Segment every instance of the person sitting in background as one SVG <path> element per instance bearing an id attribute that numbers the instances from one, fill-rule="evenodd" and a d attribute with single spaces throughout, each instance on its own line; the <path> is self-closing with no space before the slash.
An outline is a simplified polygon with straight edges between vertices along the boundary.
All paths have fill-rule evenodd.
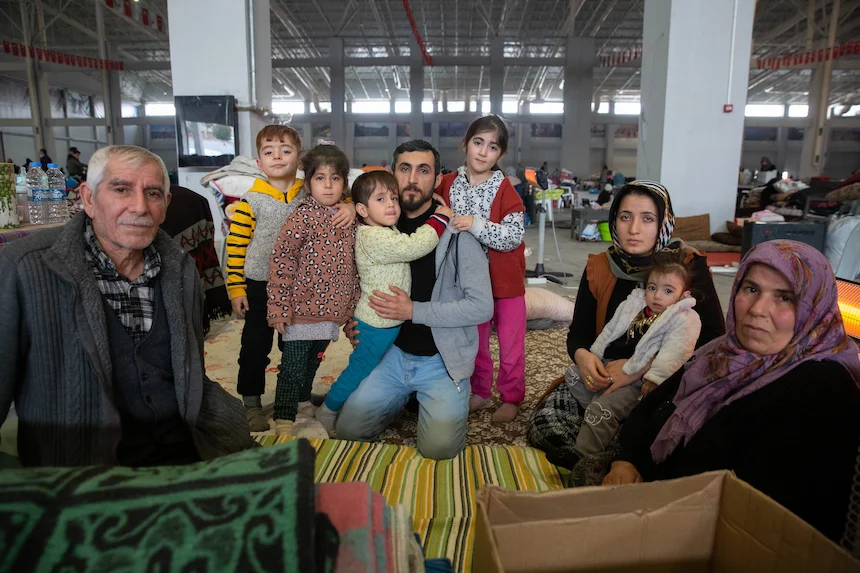
<path id="1" fill-rule="evenodd" d="M 47 155 L 47 150 L 43 148 L 44 149 L 40 149 L 40 157 L 39 161 L 41 162 L 41 166 L 43 171 L 47 171 L 49 164 L 53 163 L 52 159 Z"/>
<path id="2" fill-rule="evenodd" d="M 732 291 L 727 318 L 727 333 L 699 349 L 691 362 L 651 393 L 632 414 L 620 432 L 620 450 L 603 482 L 608 485 L 672 479 L 720 469 L 732 471 L 837 542 L 842 538 L 860 436 L 860 362 L 857 345 L 847 337 L 839 308 L 835 278 L 823 254 L 800 242 L 776 240 L 757 245 L 743 260 Z"/>
<path id="3" fill-rule="evenodd" d="M 608 183 L 603 187 L 603 189 L 598 196 L 596 203 L 602 208 L 609 204 L 612 199 L 613 186 Z"/>
<path id="4" fill-rule="evenodd" d="M 75 147 L 70 147 L 67 159 L 66 168 L 67 172 L 70 177 L 76 177 L 82 181 L 85 177 L 87 166 L 80 161 L 80 151 Z"/>
<path id="5" fill-rule="evenodd" d="M 253 447 L 241 403 L 205 376 L 201 287 L 196 264 L 160 227 L 170 202 L 169 178 L 161 158 L 136 146 L 110 146 L 99 149 L 91 159 L 90 179 L 81 189 L 84 210 L 62 227 L 45 230 L 12 243 L 0 251 L 0 343 L 7 357 L 0 362 L 0 424 L 14 401 L 18 417 L 18 453 L 24 466 L 126 465 L 131 466 L 177 465 L 208 459 Z"/>
<path id="6" fill-rule="evenodd" d="M 603 165 L 603 167 L 600 173 L 599 179 L 598 183 L 600 188 L 603 189 L 605 185 L 609 182 L 610 176 L 611 171 L 609 170 L 607 165 Z"/>

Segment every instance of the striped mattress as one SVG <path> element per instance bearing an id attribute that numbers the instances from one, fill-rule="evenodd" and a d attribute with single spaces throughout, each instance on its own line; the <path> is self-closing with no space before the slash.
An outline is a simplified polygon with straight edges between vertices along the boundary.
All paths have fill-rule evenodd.
<path id="1" fill-rule="evenodd" d="M 476 490 L 490 484 L 522 491 L 545 491 L 563 488 L 558 471 L 539 450 L 524 447 L 471 445 L 454 460 L 437 461 L 425 459 L 413 448 L 380 443 L 366 443 L 335 440 L 310 440 L 317 451 L 315 481 L 320 482 L 362 481 L 369 483 L 372 490 L 384 494 L 388 505 L 404 505 L 411 511 L 414 530 L 421 538 L 427 557 L 449 557 L 456 571 L 467 572 L 471 570 Z M 259 436 L 257 441 L 266 446 L 291 439 L 272 436 Z"/>

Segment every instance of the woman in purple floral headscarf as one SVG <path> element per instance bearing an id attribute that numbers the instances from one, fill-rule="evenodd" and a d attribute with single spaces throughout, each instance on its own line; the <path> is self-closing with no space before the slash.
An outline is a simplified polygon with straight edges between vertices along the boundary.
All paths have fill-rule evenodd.
<path id="1" fill-rule="evenodd" d="M 842 536 L 855 461 L 860 440 L 860 358 L 856 344 L 846 335 L 838 306 L 835 278 L 824 256 L 807 245 L 791 241 L 770 241 L 756 247 L 743 259 L 733 290 L 727 318 L 727 334 L 702 347 L 684 369 L 662 384 L 633 413 L 621 431 L 621 451 L 604 481 L 607 485 L 676 478 L 717 469 L 729 469 L 837 541 Z"/>

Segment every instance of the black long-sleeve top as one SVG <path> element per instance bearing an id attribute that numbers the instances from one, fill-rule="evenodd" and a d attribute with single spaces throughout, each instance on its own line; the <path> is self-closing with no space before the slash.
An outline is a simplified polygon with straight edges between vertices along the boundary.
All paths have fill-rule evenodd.
<path id="1" fill-rule="evenodd" d="M 705 257 L 696 256 L 693 263 L 693 275 L 691 290 L 697 301 L 694 308 L 701 318 L 702 328 L 696 346 L 697 348 L 725 333 L 725 317 L 719 301 Z M 569 355 L 573 359 L 576 351 L 581 348 L 590 349 L 599 334 L 596 327 L 597 301 L 589 289 L 587 271 L 584 270 L 575 303 L 574 315 L 569 331 L 567 342 Z M 634 281 L 618 279 L 609 300 L 604 323 L 608 322 L 614 314 L 617 308 L 639 284 Z"/>
<path id="2" fill-rule="evenodd" d="M 678 372 L 653 391 L 632 413 L 622 428 L 620 436 L 621 452 L 616 459 L 632 463 L 645 481 L 673 479 L 721 469 L 732 470 L 740 478 L 774 499 L 835 541 L 839 542 L 845 526 L 851 485 L 860 442 L 860 392 L 845 367 L 833 361 L 803 363 L 763 388 L 719 410 L 685 445 L 681 444 L 663 463 L 655 464 L 650 453 L 651 445 L 675 409 L 673 402 L 684 371 Z"/>

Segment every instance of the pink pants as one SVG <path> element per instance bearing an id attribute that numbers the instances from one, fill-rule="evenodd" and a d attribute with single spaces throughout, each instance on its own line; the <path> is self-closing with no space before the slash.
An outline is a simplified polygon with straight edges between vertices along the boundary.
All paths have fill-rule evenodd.
<path id="1" fill-rule="evenodd" d="M 478 326 L 479 347 L 474 372 L 471 378 L 471 392 L 483 398 L 489 398 L 492 393 L 494 366 L 490 352 L 489 339 L 494 324 L 499 338 L 500 360 L 497 387 L 503 402 L 519 404 L 525 399 L 525 354 L 526 308 L 524 296 L 519 297 L 494 299 L 494 315 L 491 321 Z"/>

